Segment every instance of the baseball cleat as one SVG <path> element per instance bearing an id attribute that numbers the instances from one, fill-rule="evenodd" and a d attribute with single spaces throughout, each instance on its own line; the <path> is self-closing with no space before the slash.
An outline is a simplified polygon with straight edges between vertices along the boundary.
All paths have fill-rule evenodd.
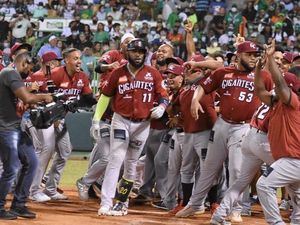
<path id="1" fill-rule="evenodd" d="M 132 199 L 133 202 L 136 203 L 143 203 L 150 202 L 152 199 L 149 197 L 145 195 L 141 194 L 140 193 L 137 197 Z"/>
<path id="2" fill-rule="evenodd" d="M 287 200 L 283 199 L 281 202 L 280 207 L 279 205 L 279 209 L 285 211 L 289 211 L 291 205 L 290 204 L 289 200 Z"/>
<path id="3" fill-rule="evenodd" d="M 50 200 L 68 200 L 68 197 L 62 194 L 57 192 L 58 193 L 55 193 L 54 195 L 48 196 L 52 199 Z"/>
<path id="4" fill-rule="evenodd" d="M 44 202 L 50 201 L 52 199 L 44 193 L 43 192 L 39 192 L 35 194 L 30 196 L 29 197 L 30 200 L 41 203 Z"/>
<path id="5" fill-rule="evenodd" d="M 82 181 L 82 178 L 81 178 L 76 181 L 76 185 L 78 193 L 78 195 L 80 199 L 81 200 L 85 201 L 89 199 L 89 193 L 88 195 L 89 190 L 89 186 L 85 185 Z"/>
<path id="6" fill-rule="evenodd" d="M 197 210 L 192 208 L 192 207 L 188 205 L 186 206 L 181 210 L 178 212 L 177 212 L 175 216 L 178 217 L 182 217 L 182 218 L 191 216 L 196 215 L 194 214 L 198 211 Z"/>
<path id="7" fill-rule="evenodd" d="M 230 216 L 230 221 L 233 223 L 242 223 L 243 221 L 242 216 L 241 218 L 241 213 L 236 211 L 233 211 Z"/>
<path id="8" fill-rule="evenodd" d="M 213 218 L 211 218 L 210 223 L 212 225 L 231 225 L 231 222 L 224 220 L 218 221 L 217 219 Z"/>
<path id="9" fill-rule="evenodd" d="M 165 210 L 169 210 L 163 201 L 157 201 L 159 202 L 155 202 L 151 203 L 152 206 L 156 208 Z"/>
<path id="10" fill-rule="evenodd" d="M 112 216 L 124 216 L 128 214 L 128 209 L 125 203 L 123 202 L 117 202 L 113 207 L 110 212 Z"/>
<path id="11" fill-rule="evenodd" d="M 98 215 L 101 216 L 102 215 L 106 216 L 110 216 L 111 215 L 111 211 L 109 206 L 101 206 L 99 210 L 98 211 Z"/>

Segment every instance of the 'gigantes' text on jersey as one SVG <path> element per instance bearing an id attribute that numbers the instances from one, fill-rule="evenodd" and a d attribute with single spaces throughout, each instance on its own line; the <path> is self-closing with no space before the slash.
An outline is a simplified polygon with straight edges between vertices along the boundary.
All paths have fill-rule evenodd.
<path id="1" fill-rule="evenodd" d="M 225 67 L 216 70 L 207 78 L 200 84 L 203 88 L 206 94 L 211 92 L 215 90 L 220 94 L 220 114 L 225 120 L 229 120 L 234 122 L 249 121 L 252 117 L 253 114 L 259 105 L 260 101 L 254 93 L 254 72 L 244 72 L 240 71 L 233 67 Z M 269 81 L 269 79 L 265 79 L 267 72 L 262 70 L 261 74 L 264 78 L 265 81 Z"/>
<path id="2" fill-rule="evenodd" d="M 140 119 L 145 119 L 149 117 L 150 113 L 150 109 L 153 108 L 153 103 L 157 96 L 160 98 L 167 98 L 167 94 L 166 90 L 162 86 L 162 79 L 160 73 L 154 68 L 149 66 L 145 66 L 139 70 L 137 74 L 133 77 L 128 70 L 126 64 L 117 69 L 113 71 L 108 79 L 104 84 L 102 90 L 102 94 L 109 96 L 113 96 L 112 103 L 113 111 L 123 116 L 131 118 Z"/>
<path id="3" fill-rule="evenodd" d="M 66 68 L 64 66 L 53 69 L 51 73 L 51 81 L 52 79 L 57 88 L 57 93 L 63 93 L 65 96 L 70 97 L 77 96 L 83 94 L 83 95 L 92 93 L 92 89 L 91 89 L 87 75 L 83 72 L 79 72 L 74 74 L 72 77 L 67 74 Z"/>

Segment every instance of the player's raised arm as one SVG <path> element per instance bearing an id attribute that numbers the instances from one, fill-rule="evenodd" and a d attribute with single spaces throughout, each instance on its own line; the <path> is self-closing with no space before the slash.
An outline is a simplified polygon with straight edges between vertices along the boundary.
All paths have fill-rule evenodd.
<path id="1" fill-rule="evenodd" d="M 199 116 L 199 110 L 202 113 L 204 113 L 204 111 L 200 103 L 200 101 L 205 94 L 204 89 L 199 85 L 193 95 L 192 101 L 191 104 L 191 113 L 194 119 L 197 120 Z"/>
<path id="2" fill-rule="evenodd" d="M 275 91 L 277 96 L 278 94 L 279 99 L 286 104 L 289 104 L 290 102 L 291 95 L 291 91 L 287 84 L 286 83 L 279 69 L 277 64 L 274 59 L 273 55 L 275 51 L 275 41 L 273 38 L 271 45 L 266 46 L 266 55 L 269 62 L 269 69 L 272 76 L 273 81 L 275 85 Z"/>
<path id="3" fill-rule="evenodd" d="M 267 91 L 265 86 L 264 81 L 261 74 L 262 66 L 263 68 L 262 58 L 259 58 L 257 64 L 256 63 L 255 74 L 254 84 L 255 86 L 255 92 L 262 102 L 263 102 L 267 105 L 272 105 L 272 94 L 268 91 Z"/>

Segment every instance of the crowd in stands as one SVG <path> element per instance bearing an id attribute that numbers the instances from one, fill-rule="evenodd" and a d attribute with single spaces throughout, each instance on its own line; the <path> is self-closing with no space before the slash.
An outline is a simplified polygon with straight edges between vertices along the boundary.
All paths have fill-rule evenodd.
<path id="1" fill-rule="evenodd" d="M 277 43 L 289 51 L 300 52 L 300 2 L 296 0 L 245 0 L 243 4 L 232 4 L 232 1 L 218 0 L 196 0 L 192 1 L 180 0 L 140 0 L 136 1 L 122 0 L 21 0 L 9 1 L 1 0 L 0 5 L 0 41 L 4 55 L 4 64 L 8 64 L 10 51 L 10 47 L 16 42 L 25 42 L 33 46 L 37 54 L 42 54 L 40 48 L 46 44 L 56 48 L 58 55 L 65 47 L 76 47 L 82 51 L 84 69 L 86 73 L 91 74 L 93 64 L 106 50 L 118 48 L 121 36 L 125 33 L 130 32 L 136 36 L 147 40 L 150 52 L 154 52 L 162 42 L 169 41 L 175 48 L 175 54 L 183 59 L 187 58 L 185 46 L 184 24 L 188 19 L 194 23 L 194 40 L 198 51 L 205 55 L 219 54 L 224 55 L 230 51 L 234 51 L 233 44 L 238 33 L 261 45 L 268 43 L 270 39 L 274 37 Z M 50 40 L 51 34 L 39 31 L 38 21 L 42 21 L 46 18 L 59 18 L 70 19 L 69 27 L 65 28 L 62 33 L 56 34 L 56 38 Z M 89 24 L 85 23 L 86 19 L 91 20 Z"/>

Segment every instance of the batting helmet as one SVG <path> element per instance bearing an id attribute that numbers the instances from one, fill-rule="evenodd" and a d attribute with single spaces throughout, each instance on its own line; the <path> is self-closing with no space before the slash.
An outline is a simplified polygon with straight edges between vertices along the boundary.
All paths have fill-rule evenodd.
<path id="1" fill-rule="evenodd" d="M 147 50 L 146 47 L 146 46 L 143 40 L 139 38 L 135 38 L 133 39 L 128 43 L 127 48 L 128 51 L 139 50 L 144 52 L 145 54 Z"/>

